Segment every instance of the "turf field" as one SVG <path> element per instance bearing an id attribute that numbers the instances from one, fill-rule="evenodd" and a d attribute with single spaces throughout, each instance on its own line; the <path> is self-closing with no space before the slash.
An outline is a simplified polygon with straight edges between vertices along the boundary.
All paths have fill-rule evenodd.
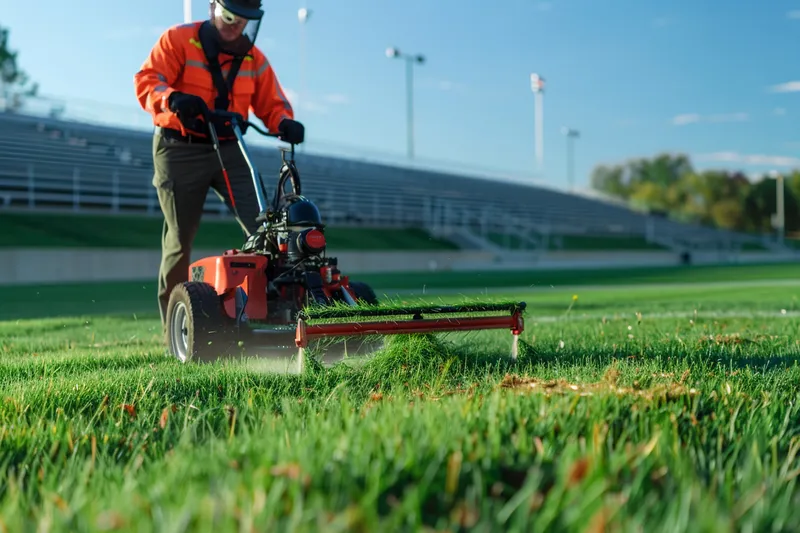
<path id="1" fill-rule="evenodd" d="M 311 369 L 300 375 L 267 375 L 234 363 L 182 366 L 163 356 L 150 288 L 138 314 L 90 314 L 121 310 L 130 293 L 97 290 L 108 308 L 99 309 L 79 297 L 58 314 L 57 302 L 28 300 L 25 319 L 11 319 L 8 298 L 0 305 L 6 321 L 0 323 L 0 446 L 0 531 L 455 531 L 470 527 L 478 531 L 793 531 L 799 530 L 800 410 L 798 406 L 800 289 L 795 268 L 776 266 L 629 272 L 519 274 L 527 289 L 515 289 L 518 277 L 499 284 L 484 299 L 519 299 L 528 302 L 521 357 L 516 366 L 509 361 L 510 337 L 506 332 L 396 339 L 364 366 Z M 428 301 L 456 302 L 483 292 L 485 278 L 477 277 L 460 291 L 441 281 L 425 288 Z M 401 297 L 416 302 L 420 294 Z"/>
<path id="2" fill-rule="evenodd" d="M 44 216 L 40 213 L 20 212 L 0 212 L 0 248 L 30 247 L 35 248 L 94 248 L 161 249 L 162 217 L 149 216 L 94 214 L 59 212 Z M 455 250 L 459 247 L 447 240 L 435 238 L 423 230 L 410 229 L 341 227 L 326 228 L 326 239 L 330 249 L 343 250 L 395 251 L 400 250 Z M 232 218 L 220 219 L 204 216 L 193 246 L 198 249 L 209 248 L 224 250 L 244 244 L 242 229 Z M 54 223 L 59 227 L 54 232 Z"/>

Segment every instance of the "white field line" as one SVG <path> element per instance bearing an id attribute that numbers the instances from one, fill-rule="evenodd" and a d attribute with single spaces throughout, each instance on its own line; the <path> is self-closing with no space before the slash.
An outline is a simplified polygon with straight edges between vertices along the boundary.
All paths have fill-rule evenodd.
<path id="1" fill-rule="evenodd" d="M 754 319 L 758 318 L 781 319 L 800 319 L 800 311 L 782 310 L 772 311 L 697 311 L 674 311 L 651 313 L 641 313 L 641 319 L 644 323 L 649 319 L 662 319 L 675 318 L 692 320 L 697 319 Z M 555 315 L 528 315 L 525 322 L 534 324 L 539 323 L 600 320 L 615 321 L 623 320 L 638 321 L 638 316 L 636 312 L 614 312 L 610 311 L 604 313 L 600 312 L 579 314 L 575 313 Z"/>
<path id="2" fill-rule="evenodd" d="M 399 295 L 397 296 L 420 295 L 428 296 L 443 295 L 462 295 L 472 297 L 479 295 L 484 295 L 502 293 L 523 293 L 569 291 L 606 291 L 650 289 L 689 289 L 712 288 L 782 287 L 800 287 L 800 268 L 798 279 L 781 279 L 722 281 L 672 282 L 632 284 L 584 285 L 564 285 L 560 286 L 550 285 L 545 286 L 537 285 L 510 287 L 434 289 L 423 288 L 419 289 L 385 289 L 379 291 L 386 296 Z"/>

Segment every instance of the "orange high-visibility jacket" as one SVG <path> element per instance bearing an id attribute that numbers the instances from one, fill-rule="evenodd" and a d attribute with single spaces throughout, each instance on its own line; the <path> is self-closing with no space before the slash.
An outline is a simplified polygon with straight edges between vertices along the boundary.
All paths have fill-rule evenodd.
<path id="1" fill-rule="evenodd" d="M 177 91 L 196 95 L 202 97 L 210 109 L 214 109 L 215 86 L 197 33 L 202 22 L 176 25 L 166 30 L 160 37 L 134 78 L 135 91 L 139 102 L 143 109 L 152 114 L 155 126 L 177 129 L 185 135 L 189 133 L 204 136 L 205 132 L 187 131 L 173 112 L 169 109 L 168 98 L 171 93 Z M 276 75 L 263 52 L 254 46 L 241 65 L 229 97 L 229 111 L 239 113 L 247 120 L 251 110 L 271 132 L 277 132 L 280 121 L 285 118 L 294 119 L 293 110 L 281 87 Z M 223 75 L 227 77 L 232 56 L 220 53 L 219 60 Z"/>

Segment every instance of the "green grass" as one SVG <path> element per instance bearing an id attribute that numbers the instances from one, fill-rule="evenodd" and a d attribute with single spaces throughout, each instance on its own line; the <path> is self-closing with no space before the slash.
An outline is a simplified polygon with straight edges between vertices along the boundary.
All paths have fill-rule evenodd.
<path id="1" fill-rule="evenodd" d="M 398 291 L 428 292 L 438 290 L 457 291 L 463 289 L 464 294 L 474 294 L 490 289 L 494 291 L 522 287 L 542 289 L 569 287 L 632 285 L 667 283 L 689 283 L 739 281 L 798 280 L 798 269 L 795 264 L 781 264 L 717 266 L 688 266 L 585 270 L 560 270 L 468 272 L 448 272 L 393 274 L 382 273 L 357 275 L 352 278 L 369 282 L 380 296 L 385 293 L 393 295 Z M 0 320 L 45 316 L 56 316 L 80 314 L 106 314 L 110 313 L 147 314 L 156 310 L 156 286 L 154 282 L 129 282 L 14 285 L 2 287 L 3 303 L 0 307 Z M 720 290 L 725 291 L 730 289 L 723 286 Z M 346 270 L 345 265 L 339 267 Z"/>
<path id="2" fill-rule="evenodd" d="M 696 285 L 683 285 L 687 271 L 656 274 L 648 278 L 673 284 L 633 286 L 621 277 L 599 288 L 577 279 L 547 291 L 500 291 L 489 298 L 528 301 L 520 362 L 509 362 L 510 334 L 501 332 L 393 339 L 388 348 L 363 366 L 313 370 L 294 376 L 264 374 L 235 363 L 183 366 L 164 356 L 155 315 L 54 317 L 0 322 L 0 529 L 4 531 L 315 531 L 491 531 L 792 531 L 800 529 L 800 476 L 799 328 L 798 286 L 791 270 L 756 268 L 694 270 Z M 48 314 L 57 303 L 49 300 L 28 302 L 29 315 Z M 429 302 L 462 302 L 459 294 L 428 295 Z M 722 278 L 730 281 L 727 287 L 703 282 Z"/>
<path id="3" fill-rule="evenodd" d="M 0 213 L 0 248 L 24 247 L 45 248 L 67 247 L 148 249 L 159 250 L 162 230 L 162 221 L 161 217 L 59 213 L 15 213 Z M 426 231 L 416 229 L 350 228 L 326 227 L 326 239 L 330 248 L 336 250 L 390 251 L 419 250 L 450 250 L 459 249 L 456 245 L 446 240 L 431 237 Z M 244 242 L 244 236 L 238 224 L 231 218 L 223 221 L 207 217 L 202 221 L 194 244 L 195 248 L 217 248 L 221 250 L 241 247 Z"/>

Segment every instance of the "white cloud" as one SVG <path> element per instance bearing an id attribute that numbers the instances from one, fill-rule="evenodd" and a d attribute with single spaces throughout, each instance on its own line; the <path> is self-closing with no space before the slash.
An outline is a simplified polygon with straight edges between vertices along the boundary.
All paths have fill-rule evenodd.
<path id="1" fill-rule="evenodd" d="M 671 124 L 678 126 L 682 126 L 694 123 L 707 122 L 717 123 L 728 122 L 743 122 L 749 120 L 749 115 L 744 112 L 737 112 L 736 113 L 707 115 L 702 115 L 695 113 L 680 114 L 671 119 Z"/>
<path id="2" fill-rule="evenodd" d="M 692 113 L 693 114 L 683 114 L 673 117 L 672 122 L 673 124 L 678 126 L 685 125 L 698 122 L 700 121 L 700 115 Z"/>
<path id="3" fill-rule="evenodd" d="M 800 10 L 792 10 L 787 13 L 787 18 L 792 19 L 800 19 Z"/>
<path id="4" fill-rule="evenodd" d="M 344 105 L 349 103 L 349 98 L 343 94 L 334 93 L 332 94 L 328 94 L 323 97 L 323 101 L 333 104 Z"/>
<path id="5" fill-rule="evenodd" d="M 334 93 L 323 95 L 320 99 L 310 98 L 304 100 L 298 92 L 290 88 L 284 88 L 285 94 L 295 109 L 313 113 L 325 114 L 329 111 L 329 107 L 335 105 L 344 105 L 348 104 L 350 100 L 346 95 Z"/>
<path id="6" fill-rule="evenodd" d="M 800 81 L 791 81 L 772 86 L 770 89 L 771 92 L 783 93 L 790 92 L 800 92 Z"/>
<path id="7" fill-rule="evenodd" d="M 743 154 L 738 152 L 726 151 L 696 155 L 696 159 L 699 161 L 730 163 L 755 166 L 759 165 L 763 166 L 782 167 L 800 167 L 800 158 L 789 156 L 770 155 L 758 154 Z"/>

